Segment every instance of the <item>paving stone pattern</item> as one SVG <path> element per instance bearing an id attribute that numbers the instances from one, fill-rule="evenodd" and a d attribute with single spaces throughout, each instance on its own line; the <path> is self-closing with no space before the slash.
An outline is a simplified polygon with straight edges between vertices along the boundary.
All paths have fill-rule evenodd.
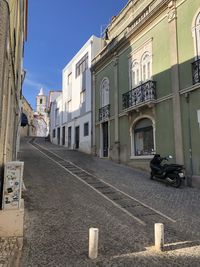
<path id="1" fill-rule="evenodd" d="M 21 251 L 22 245 L 22 238 L 16 237 L 1 237 L 0 240 L 0 267 L 19 267 L 19 259 Z"/>
<path id="2" fill-rule="evenodd" d="M 159 253 L 154 250 L 153 217 L 149 216 L 146 227 L 140 224 L 98 193 L 49 159 L 25 140 L 22 144 L 20 157 L 25 163 L 24 182 L 27 189 L 24 193 L 25 205 L 25 231 L 23 252 L 21 263 L 21 267 L 36 266 L 73 266 L 77 267 L 94 266 L 178 266 L 200 266 L 200 211 L 199 207 L 200 201 L 200 190 L 193 188 L 183 187 L 179 189 L 168 187 L 164 184 L 149 179 L 149 174 L 135 169 L 106 160 L 101 159 L 75 151 L 71 151 L 51 144 L 41 139 L 37 139 L 36 142 L 64 159 L 69 160 L 106 182 L 114 186 L 120 190 L 172 218 L 177 222 L 171 223 L 166 219 L 159 221 L 164 223 L 166 228 L 165 239 L 165 251 Z M 99 227 L 99 254 L 96 260 L 88 260 L 88 231 L 90 227 Z"/>

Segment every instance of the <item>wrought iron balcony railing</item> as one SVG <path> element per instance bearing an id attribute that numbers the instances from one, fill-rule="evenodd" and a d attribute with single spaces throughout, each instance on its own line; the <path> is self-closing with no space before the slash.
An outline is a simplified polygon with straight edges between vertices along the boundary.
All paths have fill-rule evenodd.
<path id="1" fill-rule="evenodd" d="M 99 121 L 103 121 L 109 118 L 110 116 L 110 104 L 107 105 L 99 109 Z"/>
<path id="2" fill-rule="evenodd" d="M 196 60 L 196 61 L 192 63 L 192 72 L 193 84 L 200 83 L 200 59 Z"/>
<path id="3" fill-rule="evenodd" d="M 151 80 L 148 81 L 127 92 L 122 95 L 123 110 L 124 109 L 140 105 L 141 103 L 145 103 L 151 101 L 151 100 L 155 100 L 156 96 L 156 82 Z"/>

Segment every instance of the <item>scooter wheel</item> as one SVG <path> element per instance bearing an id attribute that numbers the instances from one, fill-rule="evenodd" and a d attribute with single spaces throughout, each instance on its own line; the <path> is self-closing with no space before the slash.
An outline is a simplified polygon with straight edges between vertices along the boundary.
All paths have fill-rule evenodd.
<path id="1" fill-rule="evenodd" d="M 179 188 L 181 185 L 182 181 L 178 175 L 176 175 L 176 177 L 174 179 L 173 183 L 171 185 L 176 188 Z"/>

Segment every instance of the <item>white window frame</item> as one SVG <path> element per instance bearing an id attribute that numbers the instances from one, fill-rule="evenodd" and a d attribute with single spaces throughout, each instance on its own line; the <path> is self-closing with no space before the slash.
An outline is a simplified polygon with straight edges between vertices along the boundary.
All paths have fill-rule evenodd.
<path id="1" fill-rule="evenodd" d="M 84 137 L 88 137 L 89 135 L 89 122 L 85 122 L 83 126 L 83 135 Z M 86 126 L 87 124 L 87 131 L 86 135 L 85 133 L 86 127 L 85 129 Z"/>
<path id="2" fill-rule="evenodd" d="M 134 66 L 133 64 L 136 62 L 140 63 L 139 64 L 139 82 L 136 84 L 138 85 L 152 79 L 152 69 L 153 71 L 152 62 L 152 57 L 153 59 L 152 50 L 152 46 L 153 38 L 150 38 L 139 47 L 135 49 L 130 53 L 129 58 L 129 82 L 130 90 L 138 86 L 133 86 L 133 83 L 132 70 Z M 143 67 L 144 65 L 147 70 L 148 68 L 148 63 L 149 65 L 149 74 L 144 80 L 143 75 Z M 143 62 L 146 55 L 150 56 L 149 57 L 149 61 L 145 62 Z"/>
<path id="3" fill-rule="evenodd" d="M 69 100 L 67 103 L 67 112 L 70 113 L 72 112 L 72 100 Z"/>
<path id="4" fill-rule="evenodd" d="M 86 90 L 84 90 L 80 92 L 80 103 L 83 104 L 86 100 Z"/>
<path id="5" fill-rule="evenodd" d="M 130 69 L 129 73 L 130 77 L 130 89 L 132 89 L 138 85 L 139 85 L 141 79 L 140 76 L 140 65 L 138 61 L 139 60 L 133 59 L 135 60 L 131 60 L 130 65 Z M 136 66 L 137 64 L 137 68 Z"/>
<path id="6" fill-rule="evenodd" d="M 58 126 L 59 124 L 59 108 L 56 108 L 55 111 L 55 126 Z"/>
<path id="7" fill-rule="evenodd" d="M 141 59 L 141 81 L 144 82 L 145 82 L 152 79 L 152 58 L 149 52 L 146 51 L 142 56 Z M 144 71 L 144 67 L 145 69 L 145 74 Z M 149 59 L 146 59 L 147 58 Z"/>
<path id="8" fill-rule="evenodd" d="M 200 8 L 199 8 L 195 15 L 193 19 L 192 28 L 192 33 L 194 44 L 194 46 L 195 58 L 198 59 L 200 58 Z"/>
<path id="9" fill-rule="evenodd" d="M 88 68 L 88 58 L 89 56 L 88 52 L 77 62 L 76 67 L 75 75 L 76 73 L 76 79 L 79 75 L 80 76 L 81 73 L 85 72 Z"/>
<path id="10" fill-rule="evenodd" d="M 108 105 L 109 103 L 109 93 L 110 89 L 109 84 L 109 79 L 106 77 L 104 78 L 103 79 L 100 86 L 100 107 L 103 107 Z"/>
<path id="11" fill-rule="evenodd" d="M 70 72 L 67 77 L 67 85 L 70 85 L 72 82 L 72 72 Z"/>

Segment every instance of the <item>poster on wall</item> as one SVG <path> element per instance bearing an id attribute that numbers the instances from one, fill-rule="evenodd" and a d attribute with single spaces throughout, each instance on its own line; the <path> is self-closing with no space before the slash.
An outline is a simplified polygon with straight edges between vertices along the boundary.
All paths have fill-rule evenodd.
<path id="1" fill-rule="evenodd" d="M 24 166 L 24 162 L 14 161 L 12 162 L 7 162 L 5 165 L 4 177 L 3 196 L 3 208 L 4 210 L 13 209 L 19 209 L 20 207 L 21 196 L 22 184 L 23 170 Z"/>

